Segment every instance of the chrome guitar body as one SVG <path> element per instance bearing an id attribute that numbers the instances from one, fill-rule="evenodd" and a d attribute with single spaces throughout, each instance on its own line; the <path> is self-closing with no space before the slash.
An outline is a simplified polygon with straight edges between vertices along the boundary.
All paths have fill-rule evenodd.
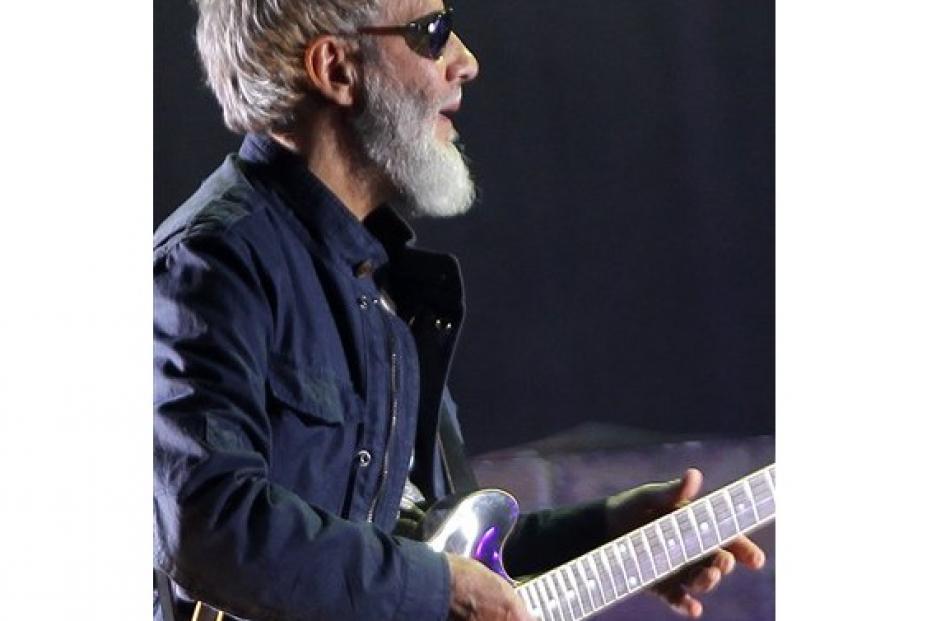
<path id="1" fill-rule="evenodd" d="M 513 496 L 501 490 L 488 489 L 475 492 L 459 499 L 447 499 L 436 504 L 428 511 L 421 527 L 424 541 L 435 551 L 469 557 L 480 562 L 509 582 L 513 582 L 504 569 L 502 554 L 503 547 L 514 527 L 519 515 L 518 503 Z"/>

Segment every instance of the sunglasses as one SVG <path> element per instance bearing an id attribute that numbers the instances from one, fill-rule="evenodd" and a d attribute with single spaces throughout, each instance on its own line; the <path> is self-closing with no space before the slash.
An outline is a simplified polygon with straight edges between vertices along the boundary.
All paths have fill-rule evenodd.
<path id="1" fill-rule="evenodd" d="M 405 40 L 409 48 L 424 57 L 434 60 L 440 58 L 453 32 L 452 7 L 442 11 L 430 13 L 402 26 L 374 26 L 358 28 L 357 32 L 361 34 L 384 35 L 401 35 Z"/>

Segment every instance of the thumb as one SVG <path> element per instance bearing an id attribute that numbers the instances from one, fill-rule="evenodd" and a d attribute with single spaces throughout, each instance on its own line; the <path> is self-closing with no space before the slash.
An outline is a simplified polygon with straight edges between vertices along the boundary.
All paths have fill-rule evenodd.
<path id="1" fill-rule="evenodd" d="M 688 468 L 680 479 L 674 480 L 666 484 L 667 487 L 665 491 L 669 502 L 669 506 L 675 507 L 679 507 L 686 504 L 697 496 L 702 485 L 703 477 L 701 472 L 695 468 Z"/>
<path id="2" fill-rule="evenodd" d="M 700 471 L 694 468 L 688 468 L 682 477 L 667 482 L 650 485 L 646 500 L 653 507 L 662 507 L 670 509 L 682 507 L 698 495 L 702 482 L 702 475 Z"/>
<path id="3" fill-rule="evenodd" d="M 608 532 L 613 533 L 624 533 L 632 527 L 641 526 L 660 515 L 686 504 L 697 495 L 702 483 L 702 475 L 699 470 L 692 468 L 686 470 L 682 477 L 665 483 L 653 483 L 629 490 L 608 498 L 607 503 Z"/>

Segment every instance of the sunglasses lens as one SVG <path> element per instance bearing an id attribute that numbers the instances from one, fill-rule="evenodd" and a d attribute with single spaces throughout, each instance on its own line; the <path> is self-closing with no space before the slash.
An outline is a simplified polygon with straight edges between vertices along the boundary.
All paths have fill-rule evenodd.
<path id="1" fill-rule="evenodd" d="M 427 30 L 428 48 L 427 50 L 429 57 L 434 59 L 440 57 L 452 33 L 452 17 L 450 13 L 442 13 L 428 25 Z"/>

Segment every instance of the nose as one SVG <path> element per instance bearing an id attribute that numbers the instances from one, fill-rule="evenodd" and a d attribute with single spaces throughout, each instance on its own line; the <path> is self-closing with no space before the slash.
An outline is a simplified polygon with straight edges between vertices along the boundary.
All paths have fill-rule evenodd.
<path id="1" fill-rule="evenodd" d="M 451 35 L 453 40 L 450 44 L 452 53 L 447 64 L 447 79 L 451 82 L 458 81 L 463 83 L 471 81 L 475 79 L 479 70 L 479 64 L 474 54 L 465 46 L 460 37 L 454 33 Z"/>

